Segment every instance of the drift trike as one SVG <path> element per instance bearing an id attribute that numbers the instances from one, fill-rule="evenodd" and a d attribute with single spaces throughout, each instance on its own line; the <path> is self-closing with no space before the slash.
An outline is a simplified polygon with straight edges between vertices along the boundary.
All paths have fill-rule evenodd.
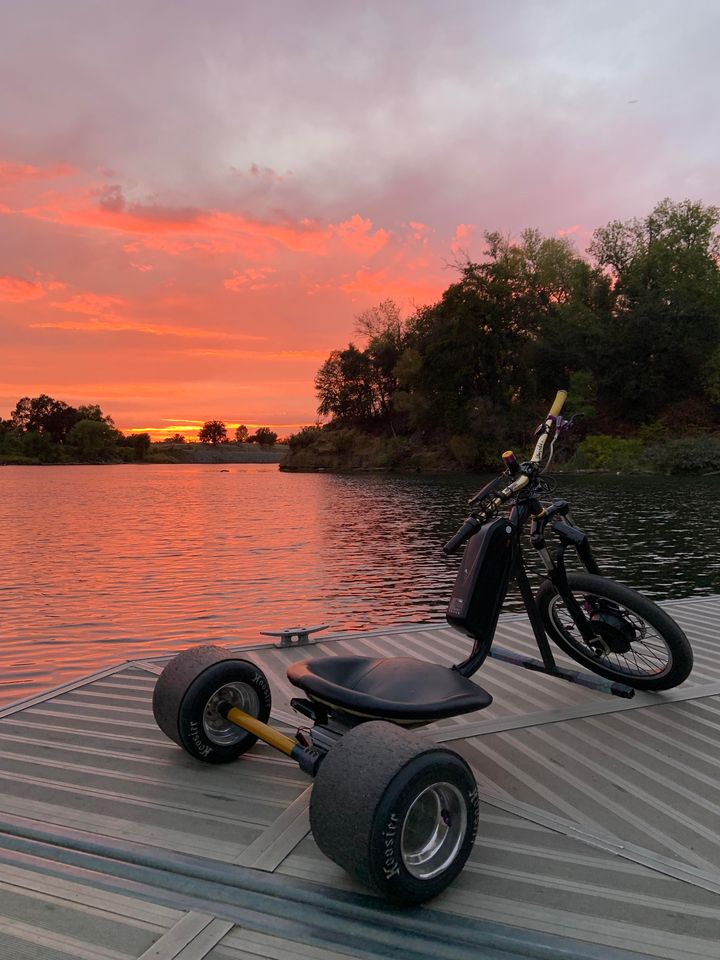
<path id="1" fill-rule="evenodd" d="M 470 500 L 471 515 L 443 550 L 450 554 L 468 541 L 447 611 L 447 621 L 474 641 L 469 657 L 452 667 L 404 657 L 321 656 L 289 665 L 287 678 L 305 694 L 290 703 L 304 721 L 292 739 L 270 725 L 271 693 L 266 677 L 257 665 L 220 647 L 208 645 L 187 649 L 168 663 L 158 680 L 153 697 L 154 716 L 165 734 L 199 761 L 222 763 L 236 759 L 260 739 L 295 760 L 314 780 L 310 803 L 310 826 L 317 844 L 326 855 L 366 885 L 395 903 L 418 904 L 438 894 L 459 874 L 471 851 L 478 826 L 479 804 L 475 777 L 463 757 L 410 731 L 433 722 L 483 709 L 493 698 L 471 678 L 489 655 L 618 696 L 632 696 L 635 689 L 663 690 L 681 683 L 692 670 L 692 652 L 686 637 L 666 612 L 638 593 L 601 576 L 585 535 L 572 522 L 567 501 L 541 502 L 551 490 L 540 465 L 549 439 L 549 462 L 557 436 L 567 424 L 560 415 L 567 394 L 560 390 L 538 433 L 533 456 L 522 463 L 509 451 L 502 455 L 506 470 Z M 541 657 L 535 660 L 506 650 L 491 649 L 498 619 L 512 577 L 518 582 Z M 529 519 L 531 543 L 547 571 L 535 595 L 530 585 L 519 538 Z M 548 636 L 569 656 L 598 676 L 556 664 Z M 586 573 L 567 573 L 564 554 L 574 547 Z M 552 555 L 544 537 L 551 530 L 559 542 Z"/>

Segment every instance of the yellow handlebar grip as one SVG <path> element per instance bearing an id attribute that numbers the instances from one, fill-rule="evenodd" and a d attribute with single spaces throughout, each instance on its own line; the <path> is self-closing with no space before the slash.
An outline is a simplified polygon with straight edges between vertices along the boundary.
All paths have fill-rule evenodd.
<path id="1" fill-rule="evenodd" d="M 556 395 L 555 399 L 548 413 L 548 416 L 558 416 L 563 408 L 567 395 L 567 390 L 559 390 Z"/>

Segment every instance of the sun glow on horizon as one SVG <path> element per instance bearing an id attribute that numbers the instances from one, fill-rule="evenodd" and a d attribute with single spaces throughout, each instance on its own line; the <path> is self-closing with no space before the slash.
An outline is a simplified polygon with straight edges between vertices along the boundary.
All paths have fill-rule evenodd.
<path id="1" fill-rule="evenodd" d="M 147 426 L 133 427 L 125 429 L 118 427 L 124 434 L 129 435 L 147 433 L 153 442 L 157 442 L 169 439 L 177 435 L 183 436 L 186 442 L 197 442 L 200 429 L 205 421 L 189 424 L 185 421 L 172 424 L 171 426 Z M 226 427 L 229 441 L 234 441 L 235 430 L 240 426 L 245 426 L 251 435 L 262 427 L 266 427 L 277 433 L 279 439 L 286 438 L 317 421 L 292 423 L 281 423 L 255 422 L 250 421 L 222 421 Z"/>

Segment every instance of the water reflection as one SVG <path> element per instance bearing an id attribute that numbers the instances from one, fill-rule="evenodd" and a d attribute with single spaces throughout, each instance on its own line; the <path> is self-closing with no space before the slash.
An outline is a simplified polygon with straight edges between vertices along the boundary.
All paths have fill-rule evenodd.
<path id="1" fill-rule="evenodd" d="M 443 556 L 440 546 L 465 518 L 467 497 L 483 482 L 476 477 L 286 475 L 271 465 L 237 465 L 228 473 L 212 465 L 130 466 L 7 468 L 0 469 L 0 533 L 3 547 L 0 586 L 0 698 L 6 701 L 126 658 L 157 655 L 194 642 L 258 642 L 259 630 L 328 621 L 338 629 L 369 629 L 392 623 L 440 621 L 459 560 Z M 588 531 L 605 572 L 658 598 L 720 593 L 720 549 L 712 517 L 720 486 L 720 476 L 684 481 L 662 478 L 587 477 L 558 479 L 557 494 L 571 500 L 575 521 Z"/>

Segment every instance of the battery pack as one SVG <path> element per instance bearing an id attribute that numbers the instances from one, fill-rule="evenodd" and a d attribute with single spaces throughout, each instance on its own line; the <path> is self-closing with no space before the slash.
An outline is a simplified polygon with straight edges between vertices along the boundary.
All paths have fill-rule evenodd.
<path id="1" fill-rule="evenodd" d="M 472 637 L 486 637 L 494 631 L 507 590 L 512 560 L 512 540 L 513 528 L 507 518 L 498 517 L 484 525 L 471 537 L 466 546 L 446 614 L 447 621 L 454 628 Z"/>

